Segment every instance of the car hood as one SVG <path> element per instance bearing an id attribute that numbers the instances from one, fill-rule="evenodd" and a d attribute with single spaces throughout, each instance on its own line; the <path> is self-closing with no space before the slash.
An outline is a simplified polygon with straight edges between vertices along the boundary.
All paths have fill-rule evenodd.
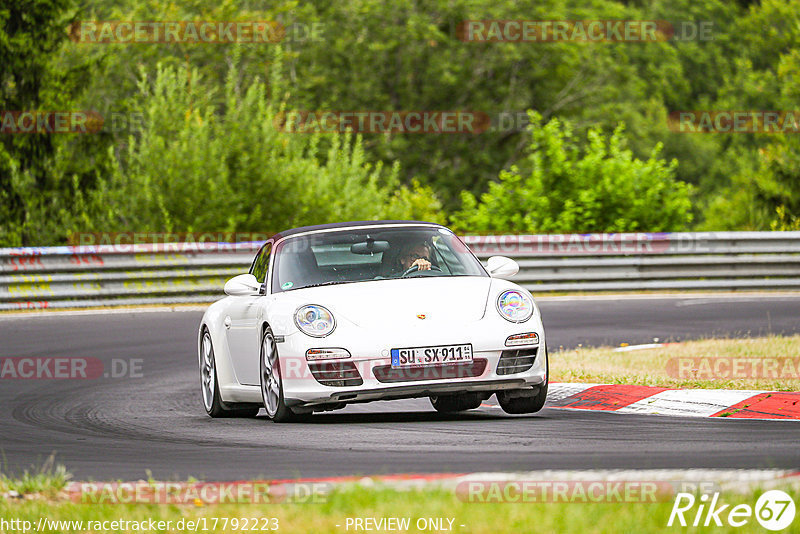
<path id="1" fill-rule="evenodd" d="M 426 324 L 461 323 L 478 321 L 484 316 L 488 297 L 492 284 L 491 277 L 439 277 L 398 279 L 364 282 L 297 290 L 294 297 L 307 298 L 307 302 L 327 306 L 336 317 L 346 319 L 359 326 L 366 327 L 407 324 L 418 325 L 422 319 Z"/>

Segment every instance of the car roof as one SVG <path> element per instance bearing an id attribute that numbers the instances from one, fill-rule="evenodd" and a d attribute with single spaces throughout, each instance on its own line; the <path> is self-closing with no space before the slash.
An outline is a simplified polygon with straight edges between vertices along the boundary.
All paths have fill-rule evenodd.
<path id="1" fill-rule="evenodd" d="M 412 226 L 417 225 L 433 226 L 446 228 L 438 223 L 420 221 L 402 220 L 373 220 L 371 221 L 363 221 L 341 222 L 299 227 L 287 230 L 274 234 L 271 238 L 276 243 L 283 238 L 298 234 L 315 231 L 322 230 L 352 227 L 357 227 L 379 225 L 399 224 Z"/>

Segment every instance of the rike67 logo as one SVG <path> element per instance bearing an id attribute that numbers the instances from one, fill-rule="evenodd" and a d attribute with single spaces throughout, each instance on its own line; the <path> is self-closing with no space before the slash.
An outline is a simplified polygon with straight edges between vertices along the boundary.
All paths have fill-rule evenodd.
<path id="1" fill-rule="evenodd" d="M 796 511 L 795 504 L 791 496 L 781 490 L 770 490 L 760 496 L 753 507 L 748 504 L 739 504 L 734 506 L 720 502 L 720 493 L 715 493 L 711 496 L 704 494 L 698 497 L 689 493 L 677 493 L 668 521 L 667 526 L 679 525 L 684 527 L 689 526 L 717 526 L 721 527 L 726 524 L 733 527 L 741 527 L 748 523 L 754 518 L 764 528 L 771 531 L 780 531 L 790 526 L 794 520 Z"/>

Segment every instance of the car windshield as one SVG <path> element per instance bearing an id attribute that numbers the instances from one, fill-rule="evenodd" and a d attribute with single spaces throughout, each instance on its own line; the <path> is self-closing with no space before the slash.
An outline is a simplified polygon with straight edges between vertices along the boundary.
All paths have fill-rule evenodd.
<path id="1" fill-rule="evenodd" d="M 272 275 L 272 293 L 314 286 L 391 279 L 423 277 L 488 276 L 480 263 L 457 237 L 447 229 L 434 227 L 372 227 L 364 229 L 352 229 L 317 233 L 285 239 L 277 246 Z"/>

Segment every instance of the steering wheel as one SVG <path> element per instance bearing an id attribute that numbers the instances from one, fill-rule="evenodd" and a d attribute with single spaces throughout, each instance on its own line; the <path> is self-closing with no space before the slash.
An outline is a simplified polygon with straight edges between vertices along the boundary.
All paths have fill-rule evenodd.
<path id="1" fill-rule="evenodd" d="M 401 277 L 405 277 L 410 274 L 414 272 L 419 271 L 419 266 L 417 265 L 413 265 L 413 266 L 406 270 L 401 276 Z M 429 270 L 442 272 L 442 271 L 438 266 L 432 265 L 431 265 Z"/>

